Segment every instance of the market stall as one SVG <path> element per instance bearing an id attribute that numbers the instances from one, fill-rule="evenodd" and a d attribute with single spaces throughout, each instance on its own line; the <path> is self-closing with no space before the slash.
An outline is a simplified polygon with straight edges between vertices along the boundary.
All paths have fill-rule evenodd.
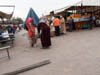
<path id="1" fill-rule="evenodd" d="M 54 15 L 61 15 L 65 18 L 66 22 L 66 27 L 68 23 L 69 22 L 67 22 L 70 16 L 71 17 L 72 17 L 74 21 L 76 28 L 76 29 L 89 28 L 89 22 L 88 24 L 90 13 L 92 13 L 94 18 L 93 17 L 94 21 L 94 26 L 95 26 L 99 25 L 100 21 L 100 1 L 98 0 L 90 0 L 92 1 L 88 0 L 80 0 L 80 1 L 72 5 L 67 6 L 63 8 L 52 11 L 54 12 Z"/>
<path id="2" fill-rule="evenodd" d="M 7 20 L 11 19 L 12 15 L 13 15 L 15 6 L 9 5 L 0 5 L 0 7 L 13 7 L 13 12 L 9 13 L 11 14 L 7 13 L 6 13 L 0 10 L 0 43 L 1 45 L 6 43 L 10 41 L 13 41 L 14 39 L 14 34 L 10 33 L 9 35 L 8 30 L 7 26 L 8 27 L 9 27 L 9 23 L 6 23 Z"/>
<path id="3" fill-rule="evenodd" d="M 77 30 L 85 28 L 89 28 L 90 24 L 89 26 L 89 20 L 90 14 L 87 14 L 87 13 L 83 15 L 79 14 L 72 14 L 72 15 L 68 17 L 67 16 L 67 21 L 66 21 L 68 24 L 68 20 L 71 18 L 69 17 L 72 17 L 74 23 Z M 95 21 L 95 16 L 93 16 L 94 18 Z"/>

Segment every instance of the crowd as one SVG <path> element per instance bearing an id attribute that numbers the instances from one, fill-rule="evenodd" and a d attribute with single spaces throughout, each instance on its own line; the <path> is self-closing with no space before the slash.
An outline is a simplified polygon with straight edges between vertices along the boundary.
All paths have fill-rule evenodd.
<path id="1" fill-rule="evenodd" d="M 40 18 L 40 21 L 37 26 L 38 36 L 41 40 L 42 48 L 45 49 L 49 48 L 51 45 L 51 36 L 55 36 L 53 35 L 58 36 L 65 34 L 66 34 L 66 30 L 65 21 L 63 17 L 62 16 L 58 17 L 58 16 L 53 17 L 50 19 L 48 19 L 48 18 L 44 16 Z M 35 34 L 35 28 L 32 22 L 33 21 L 34 23 L 34 19 L 32 19 L 31 17 L 27 19 L 26 23 L 26 27 L 27 27 L 30 40 L 30 46 L 33 47 L 36 42 L 36 38 L 37 38 Z"/>
<path id="2" fill-rule="evenodd" d="M 17 31 L 19 27 L 16 25 L 8 24 L 10 25 L 0 25 L 0 41 L 12 39 L 16 38 L 15 37 L 16 29 Z M 20 30 L 20 29 L 19 28 L 19 30 Z"/>
<path id="3" fill-rule="evenodd" d="M 73 29 L 75 29 L 75 25 L 73 20 L 71 16 L 70 19 L 68 21 L 68 29 L 66 26 L 66 22 L 63 16 L 53 16 L 50 18 L 46 18 L 48 17 L 44 16 L 40 18 L 40 21 L 37 26 L 36 29 L 34 23 L 33 25 L 34 19 L 30 17 L 26 20 L 26 27 L 28 31 L 30 42 L 30 46 L 33 47 L 34 47 L 34 45 L 36 42 L 37 38 L 40 38 L 41 42 L 42 48 L 45 49 L 49 48 L 51 45 L 51 37 L 56 36 L 58 37 L 59 36 L 66 34 L 67 28 L 69 32 L 72 32 Z M 15 34 L 16 30 L 19 28 L 20 31 L 21 29 L 21 27 L 16 25 L 9 25 L 7 29 L 8 34 Z M 90 17 L 89 16 L 89 20 L 88 22 L 90 26 L 89 29 L 92 29 L 93 27 L 93 18 L 92 13 Z M 6 35 L 5 31 L 2 31 L 0 30 L 0 35 L 4 35 L 2 36 Z M 37 30 L 38 31 L 36 35 L 36 30 L 37 28 Z M 0 27 L 0 29 L 4 29 L 1 27 Z"/>
<path id="4" fill-rule="evenodd" d="M 50 18 L 48 18 L 45 16 L 44 16 L 40 18 L 40 22 L 38 23 L 37 28 L 38 34 L 37 35 L 41 40 L 42 48 L 45 49 L 49 48 L 51 45 L 51 37 L 54 36 L 58 36 L 66 34 L 67 29 L 66 24 L 66 22 L 63 16 L 54 16 Z M 27 27 L 30 40 L 30 46 L 33 47 L 36 42 L 36 38 L 37 38 L 35 34 L 35 28 L 33 22 L 34 22 L 34 18 L 33 20 L 31 17 L 27 19 L 26 23 L 26 27 Z M 75 29 L 75 25 L 73 20 L 71 16 L 70 19 L 68 21 L 68 31 L 71 32 L 72 32 L 73 29 Z M 88 23 L 90 24 L 89 29 L 92 29 L 93 27 L 93 17 L 91 13 L 91 17 L 90 15 Z"/>

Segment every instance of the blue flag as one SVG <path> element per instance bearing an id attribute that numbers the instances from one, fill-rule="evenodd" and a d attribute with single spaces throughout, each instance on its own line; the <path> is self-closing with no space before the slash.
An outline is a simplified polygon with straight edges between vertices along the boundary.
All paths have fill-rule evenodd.
<path id="1" fill-rule="evenodd" d="M 27 29 L 26 26 L 26 22 L 29 17 L 33 18 L 33 24 L 36 28 L 39 22 L 39 19 L 37 15 L 33 9 L 31 8 L 30 8 L 29 12 L 25 21 L 24 24 L 25 29 Z"/>

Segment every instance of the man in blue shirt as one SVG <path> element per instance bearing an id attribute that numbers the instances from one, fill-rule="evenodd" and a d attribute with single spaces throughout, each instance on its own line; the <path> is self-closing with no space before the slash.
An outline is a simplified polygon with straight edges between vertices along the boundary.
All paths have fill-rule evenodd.
<path id="1" fill-rule="evenodd" d="M 89 25 L 90 25 L 89 29 L 92 30 L 93 28 L 93 15 L 92 12 L 89 18 Z"/>
<path id="2" fill-rule="evenodd" d="M 8 28 L 8 32 L 9 34 L 12 33 L 14 34 L 15 33 L 13 27 L 9 26 Z"/>
<path id="3" fill-rule="evenodd" d="M 69 32 L 72 32 L 73 26 L 73 20 L 71 16 L 69 20 L 68 19 L 69 27 Z"/>

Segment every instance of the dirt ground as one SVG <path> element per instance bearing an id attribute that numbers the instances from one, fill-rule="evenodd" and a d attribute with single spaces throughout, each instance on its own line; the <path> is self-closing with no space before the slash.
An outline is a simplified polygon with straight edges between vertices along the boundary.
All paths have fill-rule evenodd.
<path id="1" fill-rule="evenodd" d="M 40 49 L 41 45 L 39 38 L 37 44 L 38 46 L 34 48 L 30 48 L 29 46 L 29 42 L 27 36 L 27 32 L 24 30 L 16 34 L 15 42 L 14 42 L 15 44 L 13 48 L 9 49 L 11 58 L 11 60 L 9 60 L 6 56 L 6 51 L 1 51 L 0 54 L 0 75 L 4 74 L 5 73 L 10 72 L 23 67 L 34 64 L 38 62 L 40 62 L 44 60 L 48 60 L 48 58 L 51 62 L 51 64 L 41 67 L 34 69 L 17 75 L 100 75 L 100 28 L 95 28 L 92 30 L 83 30 L 71 32 L 67 32 L 67 34 L 59 37 L 53 37 L 52 40 L 52 46 L 48 49 L 42 50 L 44 49 Z"/>

